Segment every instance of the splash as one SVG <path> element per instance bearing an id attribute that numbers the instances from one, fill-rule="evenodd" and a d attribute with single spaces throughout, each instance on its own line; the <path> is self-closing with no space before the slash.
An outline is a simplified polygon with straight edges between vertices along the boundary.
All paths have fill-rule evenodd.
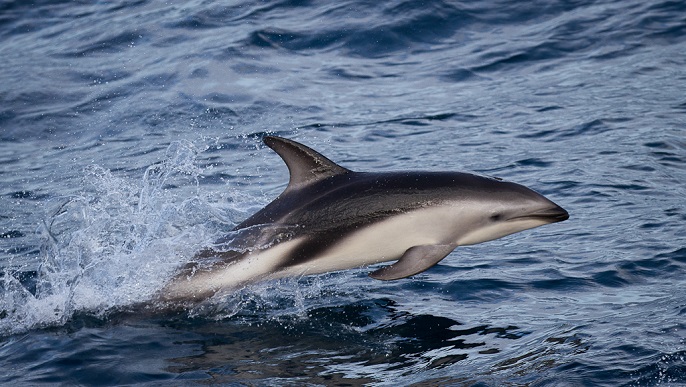
<path id="1" fill-rule="evenodd" d="M 209 170 L 198 167 L 197 159 L 202 152 L 189 142 L 176 142 L 168 147 L 164 161 L 148 167 L 141 178 L 133 179 L 119 176 L 104 167 L 92 166 L 84 169 L 81 194 L 60 200 L 46 217 L 42 230 L 41 263 L 37 271 L 27 272 L 0 272 L 0 336 L 39 328 L 61 326 L 73 321 L 75 315 L 106 319 L 114 313 L 129 310 L 131 306 L 154 301 L 157 293 L 178 270 L 211 246 L 214 251 L 228 250 L 245 251 L 291 238 L 294 226 L 259 225 L 235 232 L 226 232 L 266 200 L 262 195 L 254 196 L 222 187 L 220 195 L 200 187 L 199 179 Z M 254 284 L 235 292 L 219 294 L 196 307 L 190 307 L 184 312 L 187 316 L 220 320 L 234 317 L 248 321 L 279 320 L 285 317 L 304 317 L 309 309 L 328 305 L 348 298 L 361 291 L 361 286 L 346 290 L 340 288 L 355 277 L 350 271 L 303 278 L 290 278 Z M 273 239 L 265 240 L 258 237 L 264 227 L 276 227 Z"/>
<path id="2" fill-rule="evenodd" d="M 76 312 L 85 312 L 101 317 L 114 310 L 149 299 L 164 283 L 181 263 L 187 261 L 197 251 L 215 238 L 219 229 L 230 228 L 220 211 L 200 192 L 198 180 L 203 171 L 195 164 L 199 152 L 192 143 L 179 142 L 169 145 L 164 162 L 150 166 L 139 181 L 118 177 L 108 170 L 98 166 L 91 166 L 84 171 L 83 190 L 78 196 L 63 199 L 45 221 L 43 229 L 44 242 L 41 248 L 41 265 L 34 274 L 35 289 L 27 288 L 17 273 L 4 272 L 0 276 L 0 334 L 16 333 L 32 328 L 65 324 Z"/>

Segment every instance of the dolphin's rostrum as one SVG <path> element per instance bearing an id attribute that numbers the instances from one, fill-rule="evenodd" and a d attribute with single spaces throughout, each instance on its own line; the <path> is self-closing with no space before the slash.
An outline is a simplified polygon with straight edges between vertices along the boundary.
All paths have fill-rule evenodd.
<path id="1" fill-rule="evenodd" d="M 159 293 L 159 300 L 171 302 L 198 302 L 221 292 L 231 291 L 260 280 L 314 274 L 347 269 L 389 261 L 398 261 L 371 272 L 370 277 L 382 280 L 394 280 L 418 274 L 437 264 L 458 246 L 480 243 L 546 224 L 567 220 L 567 211 L 541 195 L 521 185 L 494 178 L 459 172 L 421 172 L 411 171 L 375 173 L 350 171 L 300 143 L 275 136 L 265 136 L 263 142 L 281 156 L 290 171 L 290 181 L 283 193 L 261 210 L 235 227 L 229 235 L 198 255 L 195 260 L 184 267 Z"/>

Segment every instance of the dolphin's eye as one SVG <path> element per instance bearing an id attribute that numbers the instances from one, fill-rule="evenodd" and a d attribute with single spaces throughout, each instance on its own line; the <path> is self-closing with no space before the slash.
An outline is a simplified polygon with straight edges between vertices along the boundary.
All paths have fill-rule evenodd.
<path id="1" fill-rule="evenodd" d="M 503 215 L 499 213 L 497 213 L 490 216 L 490 220 L 494 222 L 500 221 L 503 217 Z"/>

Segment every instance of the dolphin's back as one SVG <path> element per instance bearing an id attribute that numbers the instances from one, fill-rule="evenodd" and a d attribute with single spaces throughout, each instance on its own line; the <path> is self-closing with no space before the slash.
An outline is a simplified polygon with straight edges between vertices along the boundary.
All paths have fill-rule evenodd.
<path id="1" fill-rule="evenodd" d="M 488 184 L 508 184 L 494 179 L 466 173 L 450 172 L 421 172 L 417 171 L 378 173 L 369 173 L 348 171 L 342 174 L 331 176 L 297 190 L 287 190 L 270 204 L 234 228 L 240 229 L 261 224 L 276 223 L 295 225 L 306 224 L 311 227 L 308 232 L 335 228 L 363 226 L 390 216 L 429 206 L 439 205 L 451 201 L 468 199 L 481 187 L 486 190 Z"/>

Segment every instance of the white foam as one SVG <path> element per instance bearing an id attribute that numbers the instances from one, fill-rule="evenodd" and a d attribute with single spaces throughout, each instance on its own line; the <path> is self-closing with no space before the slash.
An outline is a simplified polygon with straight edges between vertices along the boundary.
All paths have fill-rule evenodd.
<path id="1" fill-rule="evenodd" d="M 41 249 L 42 262 L 38 270 L 35 295 L 26 290 L 12 274 L 6 273 L 0 277 L 2 293 L 0 297 L 0 334 L 18 332 L 37 327 L 64 323 L 80 310 L 103 316 L 115 309 L 146 300 L 168 280 L 179 265 L 190 259 L 196 251 L 216 238 L 217 225 L 222 223 L 217 205 L 199 192 L 198 179 L 202 172 L 195 163 L 198 152 L 192 144 L 180 141 L 169 146 L 165 161 L 147 168 L 142 178 L 127 179 L 99 166 L 91 166 L 84 171 L 83 190 L 78 196 L 60 200 L 46 220 L 43 232 L 45 241 Z"/>

